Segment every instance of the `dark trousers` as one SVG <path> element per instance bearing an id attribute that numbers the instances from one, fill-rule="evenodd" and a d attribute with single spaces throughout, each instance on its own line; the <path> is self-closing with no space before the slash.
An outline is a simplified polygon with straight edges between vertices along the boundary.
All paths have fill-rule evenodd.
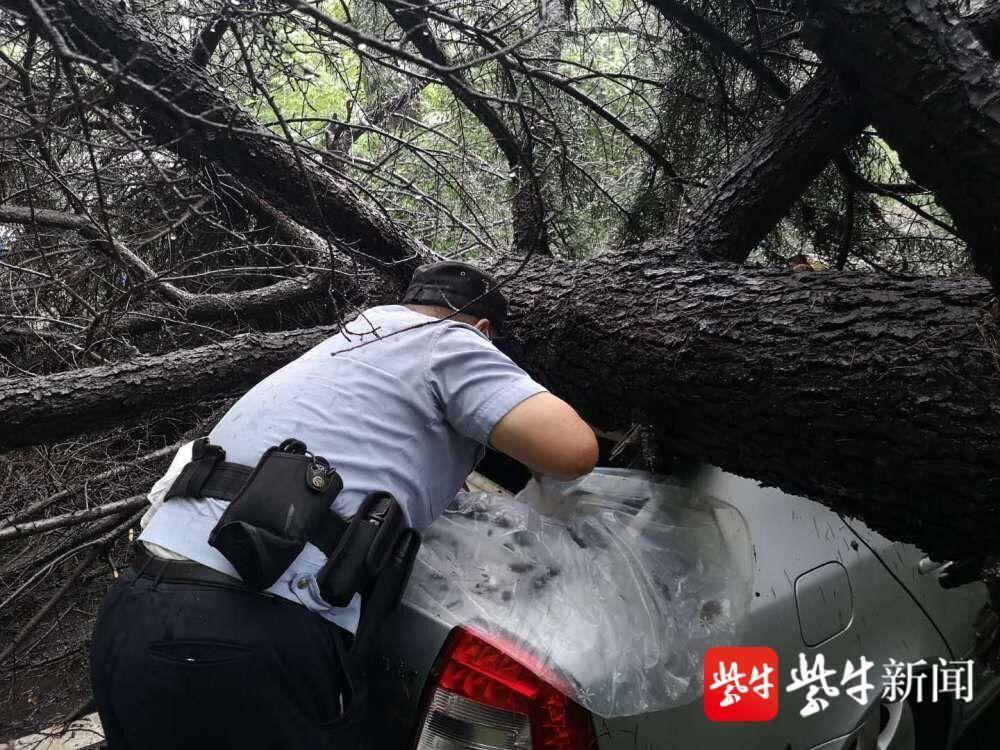
<path id="1" fill-rule="evenodd" d="M 195 583 L 164 582 L 129 571 L 107 594 L 98 617 L 91 648 L 91 679 L 99 714 L 111 750 L 185 750 L 241 748 L 342 748 L 346 745 L 337 740 L 344 709 L 350 698 L 343 656 L 348 633 L 297 604 L 247 591 Z"/>

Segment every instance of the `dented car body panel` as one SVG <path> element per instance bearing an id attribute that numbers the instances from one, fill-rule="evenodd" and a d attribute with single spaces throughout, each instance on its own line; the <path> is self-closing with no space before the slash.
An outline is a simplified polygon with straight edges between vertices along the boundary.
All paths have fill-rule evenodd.
<path id="1" fill-rule="evenodd" d="M 970 658 L 977 642 L 973 622 L 989 600 L 985 586 L 976 582 L 951 590 L 942 589 L 932 572 L 917 570 L 923 556 L 917 548 L 888 541 L 856 521 L 843 518 L 819 504 L 704 465 L 677 474 L 679 480 L 738 507 L 748 522 L 754 551 L 753 598 L 742 644 L 768 646 L 778 652 L 779 710 L 774 720 L 756 723 L 711 722 L 705 717 L 701 701 L 641 715 L 594 720 L 602 750 L 705 745 L 718 749 L 755 747 L 797 750 L 851 748 L 862 733 L 877 731 L 879 696 L 885 681 L 882 665 L 893 659 L 903 663 Z M 424 685 L 451 627 L 405 602 L 384 629 L 383 652 L 372 689 L 385 698 L 386 713 L 373 721 L 373 747 L 411 747 L 419 718 Z M 787 691 L 792 671 L 804 657 L 811 665 L 819 654 L 836 674 L 829 682 L 838 686 L 847 660 L 857 666 L 862 656 L 875 663 L 867 678 L 875 685 L 864 706 L 841 690 L 820 713 L 802 716 L 807 690 Z M 961 725 L 996 694 L 996 681 L 979 676 L 973 703 L 947 706 L 952 738 L 956 737 Z"/>

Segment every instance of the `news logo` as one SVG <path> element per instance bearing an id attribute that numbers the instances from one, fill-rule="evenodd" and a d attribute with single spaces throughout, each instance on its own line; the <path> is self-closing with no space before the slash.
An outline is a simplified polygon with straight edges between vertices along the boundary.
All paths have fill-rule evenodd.
<path id="1" fill-rule="evenodd" d="M 939 658 L 935 664 L 922 660 L 903 662 L 892 659 L 882 665 L 881 673 L 871 674 L 875 663 L 862 655 L 856 661 L 847 658 L 841 670 L 828 666 L 823 653 L 808 654 L 799 652 L 796 666 L 791 667 L 784 693 L 798 693 L 804 701 L 794 707 L 803 719 L 825 711 L 835 699 L 850 699 L 864 707 L 871 705 L 877 695 L 891 703 L 903 700 L 937 702 L 947 696 L 965 702 L 973 700 L 973 660 L 951 661 Z M 772 720 L 778 713 L 778 695 L 781 689 L 777 654 L 771 647 L 715 647 L 706 652 L 703 666 L 704 676 L 703 709 L 708 720 L 723 722 L 759 722 Z"/>
<path id="2" fill-rule="evenodd" d="M 707 651 L 704 661 L 704 711 L 707 718 L 713 721 L 740 722 L 755 722 L 770 721 L 778 714 L 778 658 L 775 651 L 768 647 L 716 647 Z"/>

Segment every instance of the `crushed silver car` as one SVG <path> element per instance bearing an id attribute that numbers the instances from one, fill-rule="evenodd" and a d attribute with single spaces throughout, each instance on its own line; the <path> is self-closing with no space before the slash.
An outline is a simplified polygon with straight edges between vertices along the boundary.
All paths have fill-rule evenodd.
<path id="1" fill-rule="evenodd" d="M 821 505 L 708 466 L 694 466 L 663 479 L 641 472 L 601 469 L 566 489 L 532 485 L 516 500 L 482 492 L 461 496 L 451 511 L 431 528 L 405 602 L 386 628 L 377 691 L 386 696 L 387 713 L 374 718 L 372 747 L 414 747 L 419 750 L 619 749 L 693 747 L 810 750 L 936 750 L 952 747 L 964 728 L 998 693 L 1000 681 L 986 672 L 976 656 L 994 641 L 996 623 L 985 586 L 976 582 L 946 591 L 936 578 L 947 567 L 929 560 L 916 547 L 891 541 Z M 776 652 L 777 714 L 766 722 L 709 721 L 701 697 L 704 650 L 717 645 L 767 646 Z M 867 661 L 869 688 L 861 694 L 845 689 L 842 678 Z M 803 679 L 818 660 L 831 676 L 819 696 Z M 970 680 L 964 693 L 953 684 L 966 671 Z M 952 691 L 942 690 L 947 666 Z"/>

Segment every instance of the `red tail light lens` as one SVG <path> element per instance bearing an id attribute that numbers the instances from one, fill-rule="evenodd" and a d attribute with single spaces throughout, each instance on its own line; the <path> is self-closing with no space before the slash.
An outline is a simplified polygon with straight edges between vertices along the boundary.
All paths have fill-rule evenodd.
<path id="1" fill-rule="evenodd" d="M 461 748 L 525 750 L 583 750 L 597 746 L 590 714 L 553 687 L 551 678 L 530 656 L 492 638 L 458 627 L 446 643 L 429 683 L 425 712 L 418 736 L 417 750 L 457 750 Z"/>

